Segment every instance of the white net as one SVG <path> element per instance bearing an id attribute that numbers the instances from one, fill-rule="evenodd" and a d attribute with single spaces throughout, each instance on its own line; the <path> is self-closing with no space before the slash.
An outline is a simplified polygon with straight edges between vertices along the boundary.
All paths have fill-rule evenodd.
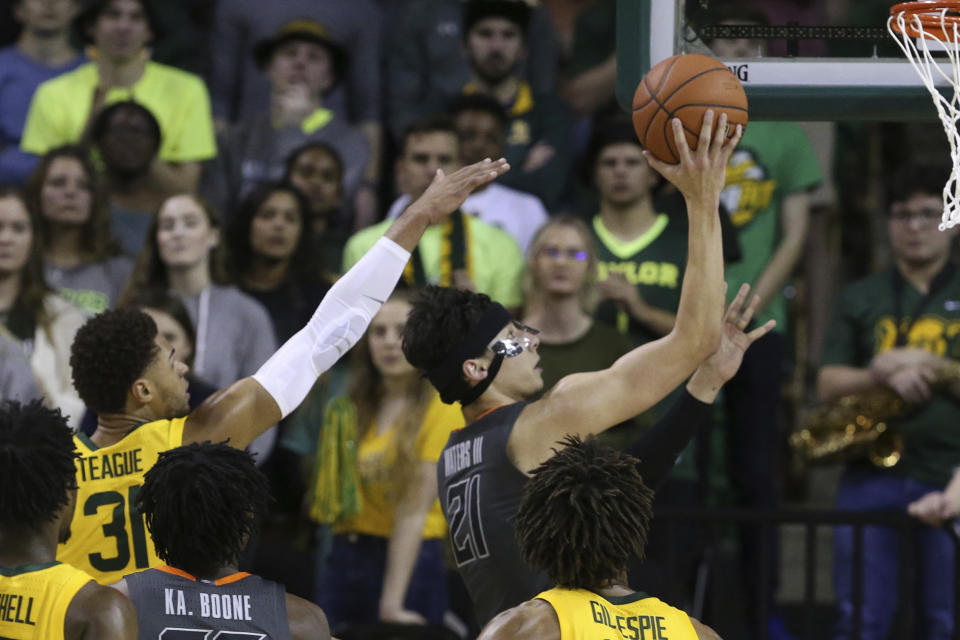
<path id="1" fill-rule="evenodd" d="M 948 8 L 935 10 L 936 27 L 925 26 L 919 15 L 903 12 L 890 16 L 887 24 L 888 30 L 920 77 L 932 98 L 947 137 L 953 167 L 948 181 L 943 189 L 944 210 L 940 230 L 944 230 L 960 224 L 960 131 L 957 126 L 960 121 L 960 54 L 957 49 L 960 38 L 960 28 L 951 20 L 947 20 Z M 936 87 L 938 79 L 949 83 L 948 98 Z M 944 55 L 939 60 L 933 56 L 934 52 Z M 951 70 L 949 74 L 944 70 L 948 61 Z M 929 22 L 931 13 L 929 9 L 926 16 Z M 911 34 L 918 34 L 922 37 L 916 38 Z"/>

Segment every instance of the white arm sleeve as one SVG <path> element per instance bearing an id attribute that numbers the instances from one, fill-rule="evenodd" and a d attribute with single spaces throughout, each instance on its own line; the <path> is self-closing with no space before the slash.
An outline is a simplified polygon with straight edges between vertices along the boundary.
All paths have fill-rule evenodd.
<path id="1" fill-rule="evenodd" d="M 284 418 L 301 403 L 320 375 L 331 367 L 358 341 L 381 306 L 391 296 L 411 254 L 390 239 L 383 237 L 344 275 L 329 290 L 306 326 L 288 340 L 252 377 L 276 400 Z"/>

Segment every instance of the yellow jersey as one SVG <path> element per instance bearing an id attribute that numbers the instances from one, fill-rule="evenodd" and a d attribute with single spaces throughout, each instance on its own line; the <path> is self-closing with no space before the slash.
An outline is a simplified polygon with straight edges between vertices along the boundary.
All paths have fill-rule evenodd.
<path id="1" fill-rule="evenodd" d="M 15 640 L 63 640 L 67 610 L 76 593 L 91 580 L 90 576 L 75 568 L 58 562 L 7 567 L 0 566 L 0 638 Z"/>
<path id="2" fill-rule="evenodd" d="M 372 425 L 357 448 L 357 467 L 362 504 L 360 512 L 351 518 L 338 522 L 334 527 L 335 533 L 358 533 L 389 538 L 393 530 L 397 499 L 396 483 L 391 479 L 396 473 L 398 428 L 392 427 L 381 433 L 376 433 L 376 425 Z M 415 445 L 416 454 L 421 461 L 437 463 L 452 430 L 464 428 L 465 423 L 459 403 L 448 405 L 443 403 L 438 395 L 434 395 L 425 412 L 422 426 L 418 433 Z M 447 524 L 437 498 L 427 514 L 423 531 L 423 539 L 440 539 L 446 536 Z"/>
<path id="3" fill-rule="evenodd" d="M 557 587 L 541 593 L 536 598 L 548 602 L 554 609 L 559 620 L 562 640 L 697 640 L 698 636 L 687 614 L 641 592 L 619 597 L 603 597 L 591 591 L 582 589 L 566 589 Z"/>
<path id="4" fill-rule="evenodd" d="M 135 505 L 144 475 L 156 462 L 160 453 L 181 445 L 186 417 L 169 420 L 159 420 L 143 424 L 133 429 L 116 444 L 100 448 L 82 433 L 74 436 L 75 445 L 80 455 L 76 462 L 78 491 L 76 508 L 71 523 L 71 534 L 67 542 L 59 546 L 57 558 L 87 573 L 101 584 L 108 585 L 133 572 L 161 565 L 143 519 Z"/>

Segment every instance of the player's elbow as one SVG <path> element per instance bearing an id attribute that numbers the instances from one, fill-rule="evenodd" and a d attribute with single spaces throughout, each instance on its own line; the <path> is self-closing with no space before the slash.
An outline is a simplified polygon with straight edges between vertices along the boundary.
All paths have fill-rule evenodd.
<path id="1" fill-rule="evenodd" d="M 709 326 L 701 326 L 694 328 L 687 328 L 675 326 L 673 333 L 686 359 L 697 365 L 712 355 L 720 346 L 722 336 L 720 324 L 716 323 L 709 323 Z"/>

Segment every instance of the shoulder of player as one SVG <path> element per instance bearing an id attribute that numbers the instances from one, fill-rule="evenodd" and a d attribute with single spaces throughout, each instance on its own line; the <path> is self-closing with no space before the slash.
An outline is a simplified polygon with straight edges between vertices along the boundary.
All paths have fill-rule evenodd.
<path id="1" fill-rule="evenodd" d="M 321 640 L 329 640 L 331 636 L 328 622 L 322 609 L 315 604 L 297 596 L 286 593 L 286 606 L 291 635 L 294 640 L 316 639 Z"/>
<path id="2" fill-rule="evenodd" d="M 533 599 L 500 613 L 488 623 L 477 640 L 506 640 L 516 638 L 538 638 L 542 640 L 560 640 L 560 626 L 558 617 L 551 604 L 543 600 Z"/>
<path id="3" fill-rule="evenodd" d="M 710 627 L 701 622 L 692 616 L 688 616 L 691 623 L 697 635 L 700 640 L 722 640 L 720 636 Z"/>
<path id="4" fill-rule="evenodd" d="M 67 609 L 65 622 L 66 640 L 107 637 L 123 640 L 134 640 L 137 636 L 137 619 L 136 612 L 131 602 L 119 589 L 100 585 L 91 579 L 76 594 Z"/>

